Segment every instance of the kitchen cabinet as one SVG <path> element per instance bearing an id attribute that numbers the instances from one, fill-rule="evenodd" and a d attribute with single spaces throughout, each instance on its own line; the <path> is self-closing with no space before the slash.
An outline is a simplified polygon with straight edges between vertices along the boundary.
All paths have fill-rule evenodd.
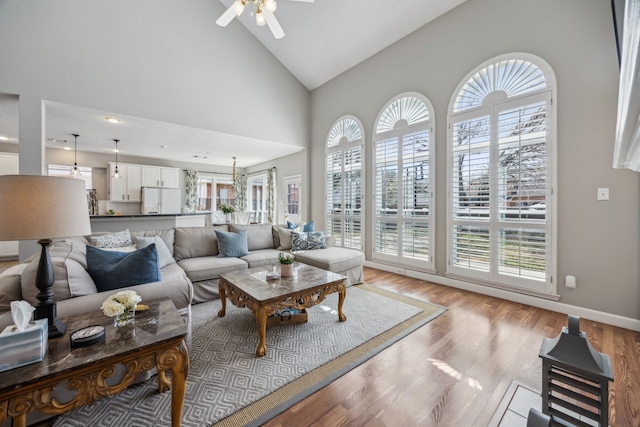
<path id="1" fill-rule="evenodd" d="M 0 175 L 13 175 L 18 174 L 19 166 L 19 158 L 17 154 L 11 153 L 0 153 Z M 19 241 L 0 241 L 0 258 L 9 258 L 13 259 L 18 257 L 19 251 Z"/>
<path id="2" fill-rule="evenodd" d="M 118 166 L 119 178 L 112 177 L 115 171 L 115 163 L 109 163 L 110 189 L 110 200 L 116 202 L 140 202 L 141 198 L 141 165 L 125 164 L 119 163 Z"/>
<path id="3" fill-rule="evenodd" d="M 179 168 L 172 168 L 152 166 L 141 166 L 141 177 L 142 187 L 151 187 L 174 188 L 179 188 Z"/>

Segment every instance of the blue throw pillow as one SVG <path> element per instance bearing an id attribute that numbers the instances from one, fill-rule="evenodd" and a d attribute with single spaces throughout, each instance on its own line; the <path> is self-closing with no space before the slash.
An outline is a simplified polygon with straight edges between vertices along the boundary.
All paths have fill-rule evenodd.
<path id="1" fill-rule="evenodd" d="M 98 291 L 102 292 L 141 284 L 161 281 L 161 275 L 158 260 L 158 255 L 155 243 L 144 248 L 131 252 L 118 252 L 102 250 L 88 245 L 86 248 L 87 270 L 94 281 Z"/>
<path id="2" fill-rule="evenodd" d="M 237 233 L 215 230 L 219 248 L 219 253 L 218 257 L 239 257 L 249 255 L 247 237 L 247 230 L 245 229 Z"/>
<path id="3" fill-rule="evenodd" d="M 304 224 L 302 230 L 304 232 L 315 232 L 314 221 L 310 221 L 310 222 Z M 287 221 L 287 225 L 288 229 L 293 230 L 299 227 L 299 225 L 289 221 Z"/>
<path id="4" fill-rule="evenodd" d="M 291 252 L 306 250 L 327 249 L 325 236 L 324 232 L 320 231 L 321 232 L 291 232 L 292 236 L 292 245 Z"/>

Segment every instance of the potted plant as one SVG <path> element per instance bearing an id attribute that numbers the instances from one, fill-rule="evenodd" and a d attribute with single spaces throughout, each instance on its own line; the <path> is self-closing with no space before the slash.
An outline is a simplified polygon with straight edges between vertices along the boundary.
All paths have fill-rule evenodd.
<path id="1" fill-rule="evenodd" d="M 236 211 L 235 210 L 234 206 L 227 204 L 221 204 L 220 203 L 219 208 L 225 215 L 225 219 L 227 222 L 231 222 L 231 214 Z"/>
<path id="2" fill-rule="evenodd" d="M 288 277 L 293 276 L 293 264 L 295 260 L 294 256 L 283 252 L 280 252 L 278 256 L 278 261 L 280 265 L 281 275 L 283 277 Z"/>

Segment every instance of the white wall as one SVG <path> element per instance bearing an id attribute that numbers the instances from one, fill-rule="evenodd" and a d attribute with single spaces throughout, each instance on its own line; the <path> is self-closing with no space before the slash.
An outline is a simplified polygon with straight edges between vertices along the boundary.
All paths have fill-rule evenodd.
<path id="1" fill-rule="evenodd" d="M 557 77 L 558 158 L 558 275 L 555 279 L 562 302 L 633 318 L 640 319 L 639 231 L 640 181 L 637 173 L 612 168 L 617 97 L 618 69 L 610 3 L 602 0 L 470 0 L 311 93 L 311 166 L 312 218 L 321 223 L 324 218 L 324 144 L 331 124 L 342 115 L 351 114 L 359 118 L 365 127 L 367 177 L 365 202 L 367 219 L 366 254 L 370 260 L 372 246 L 370 217 L 372 210 L 371 137 L 376 116 L 387 101 L 402 92 L 416 91 L 428 97 L 435 109 L 436 137 L 436 269 L 442 277 L 446 269 L 446 121 L 449 102 L 455 88 L 466 75 L 485 60 L 508 52 L 527 52 L 541 57 L 551 65 Z M 610 187 L 611 200 L 607 202 L 596 202 L 597 187 Z M 577 276 L 577 290 L 564 288 L 564 276 L 569 274 Z"/>

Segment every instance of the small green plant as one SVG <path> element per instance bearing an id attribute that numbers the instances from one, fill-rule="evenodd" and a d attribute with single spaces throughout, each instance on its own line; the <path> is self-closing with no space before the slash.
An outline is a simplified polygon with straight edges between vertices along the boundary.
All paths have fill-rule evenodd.
<path id="1" fill-rule="evenodd" d="M 113 209 L 109 209 L 109 210 L 105 212 L 105 215 L 115 215 L 115 211 Z"/>
<path id="2" fill-rule="evenodd" d="M 285 264 L 285 265 L 289 264 L 293 264 L 295 261 L 295 259 L 293 255 L 285 254 L 287 253 L 280 252 L 278 256 L 278 262 L 281 264 Z"/>
<path id="3" fill-rule="evenodd" d="M 227 204 L 221 204 L 220 203 L 219 208 L 225 215 L 228 214 L 235 212 L 235 210 L 234 206 Z"/>

